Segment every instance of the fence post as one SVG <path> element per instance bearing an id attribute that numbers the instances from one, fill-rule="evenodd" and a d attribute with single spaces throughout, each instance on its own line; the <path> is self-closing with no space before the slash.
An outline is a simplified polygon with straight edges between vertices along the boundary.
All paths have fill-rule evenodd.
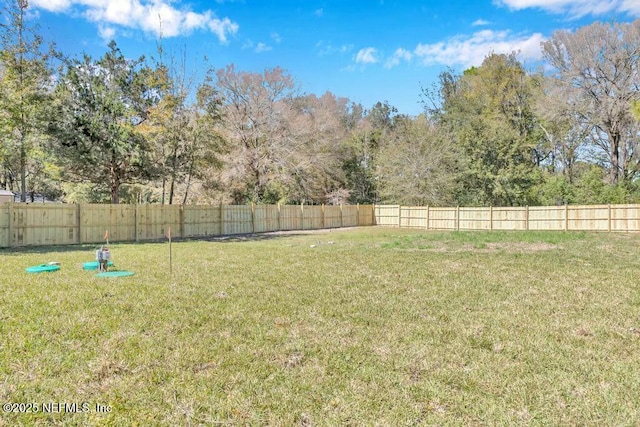
<path id="1" fill-rule="evenodd" d="M 219 231 L 220 231 L 219 235 L 222 236 L 224 233 L 224 206 L 221 201 L 219 208 Z"/>
<path id="2" fill-rule="evenodd" d="M 611 204 L 608 204 L 608 232 L 611 232 L 611 220 L 612 222 L 611 213 Z"/>
<path id="3" fill-rule="evenodd" d="M 139 231 L 140 233 L 139 226 L 139 205 L 137 202 L 134 207 L 134 237 L 136 242 L 139 242 Z"/>
<path id="4" fill-rule="evenodd" d="M 180 205 L 179 213 L 179 217 L 180 225 L 179 223 L 180 229 L 180 237 L 183 238 L 185 237 L 185 227 L 184 208 L 184 203 Z"/>
<path id="5" fill-rule="evenodd" d="M 459 215 L 459 206 L 456 206 L 455 219 L 455 230 L 458 231 L 459 231 L 459 222 L 460 224 Z"/>
<path id="6" fill-rule="evenodd" d="M 252 217 L 251 215 L 252 229 L 252 234 L 255 234 L 255 220 L 256 222 L 255 215 L 255 206 L 254 202 L 252 202 L 251 207 L 251 211 Z"/>
<path id="7" fill-rule="evenodd" d="M 77 229 L 77 243 L 80 244 L 82 243 L 81 232 L 81 206 L 79 202 L 77 205 L 76 213 Z"/>
<path id="8" fill-rule="evenodd" d="M 280 204 L 278 201 L 277 206 L 277 227 L 278 231 L 281 231 L 281 227 L 280 212 Z"/>
<path id="9" fill-rule="evenodd" d="M 529 228 L 529 207 L 530 206 L 526 205 L 525 210 L 525 223 L 526 229 L 528 232 Z"/>
<path id="10" fill-rule="evenodd" d="M 564 231 L 568 231 L 568 204 L 565 204 L 564 214 L 565 218 Z"/>
<path id="11" fill-rule="evenodd" d="M 325 228 L 326 226 L 326 220 L 325 205 L 323 204 L 321 205 L 322 219 L 322 227 L 320 228 Z"/>
<path id="12" fill-rule="evenodd" d="M 402 209 L 402 205 L 398 205 L 398 226 L 400 229 L 401 225 Z"/>
<path id="13" fill-rule="evenodd" d="M 426 215 L 426 230 L 429 230 L 430 211 L 430 206 L 428 205 L 425 207 L 427 208 Z"/>
<path id="14" fill-rule="evenodd" d="M 360 226 L 360 212 L 359 203 L 357 203 L 356 208 L 356 226 Z"/>
<path id="15" fill-rule="evenodd" d="M 493 229 L 493 208 L 491 205 L 489 208 L 489 222 L 490 222 L 489 226 L 489 230 L 492 231 Z"/>
<path id="16" fill-rule="evenodd" d="M 14 246 L 13 243 L 13 235 L 12 233 L 13 229 L 12 225 L 13 221 L 13 201 L 9 201 L 8 204 L 8 239 L 7 244 L 8 242 L 8 247 L 12 248 Z"/>
<path id="17" fill-rule="evenodd" d="M 343 206 L 341 202 L 340 207 L 340 228 L 343 228 Z"/>

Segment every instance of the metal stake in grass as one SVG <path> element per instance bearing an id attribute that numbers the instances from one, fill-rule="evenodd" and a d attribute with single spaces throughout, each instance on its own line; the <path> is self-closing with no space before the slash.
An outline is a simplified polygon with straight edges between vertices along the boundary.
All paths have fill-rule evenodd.
<path id="1" fill-rule="evenodd" d="M 167 231 L 167 235 L 169 242 L 169 259 L 170 275 L 172 275 L 172 248 L 171 231 L 171 227 L 169 226 Z"/>

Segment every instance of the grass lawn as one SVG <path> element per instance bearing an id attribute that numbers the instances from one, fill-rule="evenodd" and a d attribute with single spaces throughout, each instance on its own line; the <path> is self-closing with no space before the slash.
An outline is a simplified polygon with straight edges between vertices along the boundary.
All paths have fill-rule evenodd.
<path id="1" fill-rule="evenodd" d="M 267 235 L 219 241 L 189 241 L 173 243 L 173 276 L 168 273 L 168 243 L 114 244 L 111 248 L 116 268 L 135 271 L 135 277 L 99 278 L 81 268 L 83 262 L 93 260 L 93 246 L 0 251 L 0 403 L 23 403 L 39 413 L 0 413 L 0 425 L 305 425 L 639 425 L 640 414 L 640 235 L 567 232 L 429 232 L 372 227 L 359 229 L 291 235 Z M 57 273 L 26 274 L 25 267 L 57 260 L 63 268 Z M 97 412 L 98 404 L 110 412 Z"/>

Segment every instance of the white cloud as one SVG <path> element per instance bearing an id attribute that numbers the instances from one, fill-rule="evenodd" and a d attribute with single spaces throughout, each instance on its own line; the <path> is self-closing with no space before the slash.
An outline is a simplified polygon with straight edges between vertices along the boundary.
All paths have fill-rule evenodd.
<path id="1" fill-rule="evenodd" d="M 272 47 L 265 44 L 265 43 L 260 42 L 256 45 L 255 50 L 255 52 L 258 53 L 266 52 L 272 50 Z"/>
<path id="2" fill-rule="evenodd" d="M 317 42 L 315 46 L 318 51 L 318 55 L 322 56 L 327 55 L 336 54 L 334 53 L 344 54 L 349 52 L 353 50 L 354 46 L 353 44 L 344 44 L 339 46 L 335 46 L 322 40 Z"/>
<path id="3" fill-rule="evenodd" d="M 470 25 L 475 26 L 482 26 L 489 25 L 490 23 L 489 21 L 482 19 L 477 19 Z"/>
<path id="4" fill-rule="evenodd" d="M 207 30 L 215 34 L 221 42 L 225 43 L 229 35 L 236 34 L 239 25 L 226 17 L 221 19 L 217 17 L 209 10 L 199 13 L 194 12 L 186 8 L 178 8 L 173 5 L 176 1 L 170 0 L 30 0 L 33 7 L 59 13 L 75 13 L 79 12 L 90 21 L 98 24 L 101 36 L 103 36 L 104 30 L 108 28 L 107 34 L 113 30 L 114 25 L 132 29 L 138 29 L 157 36 L 172 37 L 188 34 L 195 30 Z"/>
<path id="5" fill-rule="evenodd" d="M 98 30 L 99 30 L 99 34 L 102 39 L 107 42 L 113 39 L 116 33 L 116 31 L 113 27 L 101 25 L 99 25 Z"/>
<path id="6" fill-rule="evenodd" d="M 318 17 L 322 17 L 324 12 L 323 9 L 324 8 L 320 8 L 314 11 L 314 15 L 316 15 Z"/>
<path id="7" fill-rule="evenodd" d="M 393 56 L 388 59 L 385 63 L 385 68 L 391 68 L 399 64 L 403 60 L 408 62 L 412 60 L 413 55 L 411 52 L 406 50 L 402 48 L 397 48 L 393 55 Z"/>
<path id="8" fill-rule="evenodd" d="M 424 65 L 441 64 L 450 66 L 459 65 L 466 67 L 480 65 L 489 53 L 506 54 L 519 51 L 519 60 L 541 60 L 541 42 L 545 41 L 541 33 L 536 33 L 526 36 L 514 36 L 508 31 L 500 31 L 484 30 L 474 33 L 471 37 L 457 36 L 442 42 L 431 44 L 419 44 L 414 51 L 415 56 L 421 58 Z"/>
<path id="9" fill-rule="evenodd" d="M 501 6 L 506 6 L 513 10 L 518 10 L 530 8 L 536 8 L 544 10 L 551 13 L 562 14 L 567 14 L 574 18 L 577 18 L 588 15 L 600 15 L 612 12 L 622 13 L 626 13 L 633 16 L 640 16 L 640 1 L 636 0 L 494 0 L 494 3 Z"/>
<path id="10" fill-rule="evenodd" d="M 272 32 L 270 36 L 273 41 L 278 44 L 281 43 L 282 39 L 280 35 L 276 32 Z"/>
<path id="11" fill-rule="evenodd" d="M 360 50 L 357 54 L 355 60 L 356 63 L 369 64 L 377 63 L 379 61 L 376 57 L 377 53 L 376 49 L 372 47 L 368 47 Z"/>

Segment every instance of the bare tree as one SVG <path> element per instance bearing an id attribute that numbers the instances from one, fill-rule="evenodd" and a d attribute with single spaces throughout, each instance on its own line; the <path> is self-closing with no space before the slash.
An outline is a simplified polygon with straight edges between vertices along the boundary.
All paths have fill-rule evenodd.
<path id="1" fill-rule="evenodd" d="M 416 118 L 402 118 L 396 125 L 390 137 L 384 141 L 379 153 L 376 172 L 380 179 L 379 188 L 382 201 L 413 205 L 440 205 L 454 203 L 454 197 L 457 155 L 450 136 L 421 114 Z"/>
<path id="2" fill-rule="evenodd" d="M 341 166 L 341 145 L 346 133 L 345 122 L 348 100 L 344 98 L 337 98 L 330 91 L 318 98 L 314 95 L 297 96 L 292 102 L 290 116 L 287 121 L 290 130 L 287 144 L 283 146 L 285 152 L 279 157 L 284 161 L 285 177 L 289 184 L 291 190 L 289 201 L 313 203 L 328 203 L 332 204 L 344 202 L 344 196 L 349 197 L 349 192 L 344 187 L 344 176 Z"/>
<path id="3" fill-rule="evenodd" d="M 281 171 L 279 154 L 287 143 L 289 129 L 286 120 L 296 88 L 292 77 L 281 68 L 268 69 L 262 73 L 238 72 L 232 64 L 216 72 L 216 86 L 224 100 L 222 108 L 224 136 L 230 145 L 230 152 L 223 158 L 225 170 L 221 177 L 223 185 L 235 203 L 277 201 L 281 196 L 282 191 L 279 187 Z"/>
<path id="4" fill-rule="evenodd" d="M 604 152 L 609 168 L 609 182 L 613 184 L 623 180 L 632 180 L 639 170 L 638 157 L 638 124 L 633 121 L 631 113 L 631 102 L 638 97 L 640 86 L 640 20 L 630 23 L 617 23 L 613 24 L 597 23 L 581 28 L 573 33 L 562 31 L 556 32 L 550 40 L 542 44 L 544 56 L 556 70 L 554 76 L 557 85 L 564 91 L 562 98 L 579 105 L 575 112 L 584 125 L 593 129 L 590 135 L 591 141 Z"/>

